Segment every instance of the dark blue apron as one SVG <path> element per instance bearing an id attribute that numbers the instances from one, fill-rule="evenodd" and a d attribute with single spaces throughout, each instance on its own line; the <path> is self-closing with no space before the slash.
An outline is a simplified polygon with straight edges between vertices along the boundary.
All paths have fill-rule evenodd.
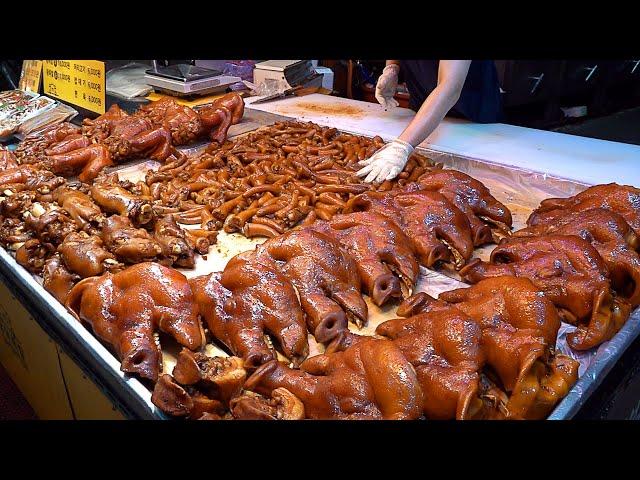
<path id="1" fill-rule="evenodd" d="M 450 111 L 449 115 L 461 117 L 479 123 L 491 123 L 503 121 L 502 102 L 495 63 L 490 60 L 472 60 L 459 100 Z M 428 96 L 437 85 L 439 60 L 401 60 L 401 68 L 410 96 L 409 107 L 416 112 Z"/>

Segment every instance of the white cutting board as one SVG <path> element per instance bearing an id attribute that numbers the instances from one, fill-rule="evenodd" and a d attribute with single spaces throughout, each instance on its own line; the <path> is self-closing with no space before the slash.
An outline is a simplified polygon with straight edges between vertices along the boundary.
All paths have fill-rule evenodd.
<path id="1" fill-rule="evenodd" d="M 525 169 L 591 184 L 615 182 L 640 186 L 640 146 L 601 140 L 504 124 L 477 124 L 462 120 L 446 118 L 422 146 L 427 148 L 486 161 Z M 415 115 L 412 110 L 401 108 L 395 108 L 387 112 L 377 104 L 318 94 L 302 97 L 293 97 L 252 106 L 251 103 L 261 97 L 252 97 L 245 99 L 247 108 L 269 112 L 338 128 L 345 131 L 371 136 L 379 135 L 387 141 L 398 136 Z"/>
<path id="2" fill-rule="evenodd" d="M 339 97 L 320 94 L 312 94 L 300 97 L 292 97 L 256 105 L 250 103 L 262 97 L 250 97 L 245 99 L 246 107 L 250 108 L 309 121 L 323 125 L 334 126 L 344 131 L 349 131 L 371 136 L 380 135 L 386 140 L 396 137 L 416 114 L 408 109 L 396 108 L 386 112 L 379 104 L 352 100 Z"/>

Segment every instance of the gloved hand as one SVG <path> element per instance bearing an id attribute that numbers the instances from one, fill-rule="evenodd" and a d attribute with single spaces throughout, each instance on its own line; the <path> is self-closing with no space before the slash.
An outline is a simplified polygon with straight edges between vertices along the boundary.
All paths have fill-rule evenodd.
<path id="1" fill-rule="evenodd" d="M 396 139 L 384 146 L 369 158 L 358 163 L 365 166 L 355 174 L 360 177 L 367 175 L 364 181 L 369 183 L 374 181 L 381 182 L 387 180 L 391 180 L 401 173 L 414 149 L 412 145 L 400 139 Z"/>
<path id="2" fill-rule="evenodd" d="M 375 92 L 375 97 L 380 104 L 387 110 L 398 106 L 398 102 L 395 100 L 394 96 L 396 92 L 398 81 L 398 76 L 400 68 L 399 65 L 391 64 L 385 67 L 377 82 Z"/>

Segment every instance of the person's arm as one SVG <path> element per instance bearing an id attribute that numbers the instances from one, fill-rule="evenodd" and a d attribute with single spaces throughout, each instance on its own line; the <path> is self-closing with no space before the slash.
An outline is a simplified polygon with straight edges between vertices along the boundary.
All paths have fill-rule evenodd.
<path id="1" fill-rule="evenodd" d="M 470 60 L 440 60 L 438 71 L 438 84 L 423 103 L 414 118 L 397 139 L 388 144 L 368 159 L 359 163 L 365 166 L 355 174 L 359 176 L 366 176 L 365 182 L 390 180 L 394 178 L 401 172 L 414 148 L 427 138 L 436 128 L 448 112 L 459 99 L 471 62 Z"/>
<path id="2" fill-rule="evenodd" d="M 414 147 L 423 142 L 436 128 L 451 108 L 455 105 L 459 98 L 467 76 L 471 60 L 440 60 L 438 71 L 438 84 L 424 102 L 413 119 L 398 138 L 410 144 Z"/>

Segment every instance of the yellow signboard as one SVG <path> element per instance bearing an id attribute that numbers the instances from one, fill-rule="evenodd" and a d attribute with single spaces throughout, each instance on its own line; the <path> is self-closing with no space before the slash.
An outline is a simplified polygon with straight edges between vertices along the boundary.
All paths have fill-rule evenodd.
<path id="1" fill-rule="evenodd" d="M 42 64 L 42 60 L 24 60 L 23 63 L 19 83 L 19 89 L 36 93 L 38 93 L 40 85 L 41 78 Z"/>
<path id="2" fill-rule="evenodd" d="M 105 67 L 104 62 L 92 60 L 45 60 L 43 65 L 44 75 L 44 94 L 52 96 L 67 102 L 100 114 L 105 113 Z"/>

